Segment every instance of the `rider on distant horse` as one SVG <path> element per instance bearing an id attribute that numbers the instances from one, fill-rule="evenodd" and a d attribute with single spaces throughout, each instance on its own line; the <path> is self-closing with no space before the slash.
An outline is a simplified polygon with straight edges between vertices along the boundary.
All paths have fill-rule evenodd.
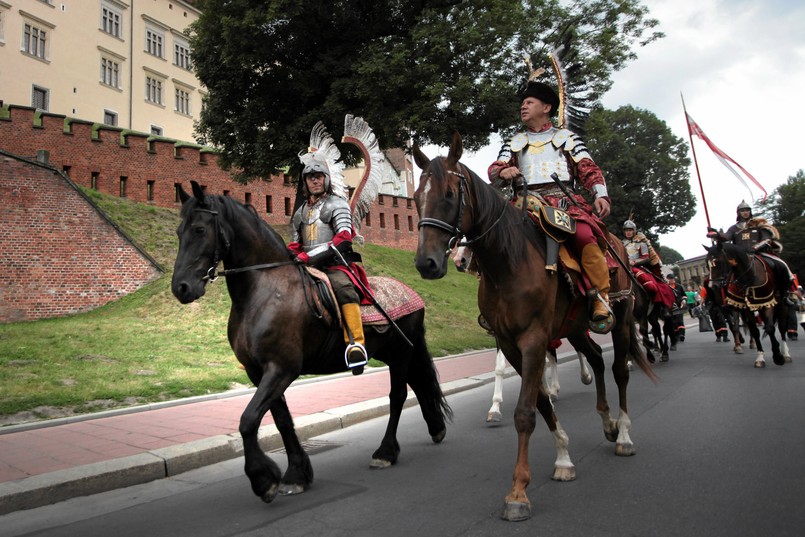
<path id="1" fill-rule="evenodd" d="M 736 208 L 737 218 L 736 223 L 729 228 L 726 233 L 709 228 L 707 236 L 711 239 L 735 244 L 741 246 L 752 252 L 758 253 L 773 265 L 777 265 L 784 268 L 789 277 L 789 284 L 788 291 L 789 295 L 795 295 L 797 288 L 794 277 L 786 262 L 776 255 L 782 251 L 782 246 L 779 242 L 779 233 L 775 227 L 768 223 L 766 219 L 761 217 L 753 217 L 751 208 L 744 200 Z"/>
<path id="2" fill-rule="evenodd" d="M 554 127 L 550 118 L 557 115 L 560 103 L 558 93 L 547 84 L 530 79 L 519 93 L 521 119 L 527 130 L 519 133 L 503 144 L 497 159 L 488 169 L 488 175 L 492 184 L 511 183 L 521 176 L 531 194 L 536 194 L 553 207 L 558 207 L 565 196 L 551 177 L 552 172 L 572 191 L 574 178 L 595 196 L 594 207 L 599 217 L 604 218 L 610 213 L 610 201 L 602 172 L 592 159 L 581 139 L 569 130 Z M 577 256 L 590 283 L 591 311 L 591 330 L 600 333 L 607 333 L 613 325 L 613 316 L 609 304 L 610 275 L 602 248 L 605 240 L 600 222 L 593 209 L 580 194 L 572 196 L 578 205 L 571 204 L 564 210 L 576 220 L 576 232 L 568 238 L 566 243 Z"/>
<path id="3" fill-rule="evenodd" d="M 346 198 L 344 185 L 340 184 L 334 187 L 331 173 L 325 160 L 311 152 L 300 157 L 304 166 L 302 174 L 303 192 L 307 199 L 292 217 L 292 242 L 287 246 L 297 261 L 326 271 L 341 309 L 344 321 L 344 337 L 347 344 L 346 357 L 349 368 L 359 368 L 367 363 L 367 357 L 360 308 L 361 297 L 360 288 L 353 280 L 353 274 L 359 276 L 368 289 L 368 284 L 364 270 L 355 263 L 361 261 L 360 255 L 351 250 L 354 233 L 350 206 Z M 339 262 L 331 247 L 335 247 L 350 265 L 349 269 Z M 357 374 L 361 369 L 352 371 Z"/>
<path id="4" fill-rule="evenodd" d="M 637 232 L 636 224 L 630 220 L 626 220 L 623 225 L 624 238 L 622 240 L 627 252 L 632 271 L 638 281 L 648 293 L 657 306 L 668 308 L 674 308 L 674 293 L 663 280 L 661 268 L 661 262 L 660 258 L 645 235 Z"/>

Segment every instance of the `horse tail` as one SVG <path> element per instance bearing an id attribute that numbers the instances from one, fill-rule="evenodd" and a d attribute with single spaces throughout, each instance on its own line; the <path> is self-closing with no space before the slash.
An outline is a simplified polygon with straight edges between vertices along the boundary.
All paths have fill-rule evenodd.
<path id="1" fill-rule="evenodd" d="M 411 338 L 414 345 L 412 350 L 411 359 L 409 364 L 407 382 L 414 392 L 424 414 L 430 409 L 435 411 L 441 418 L 442 422 L 451 422 L 453 418 L 453 411 L 448 403 L 439 383 L 438 374 L 425 340 L 424 310 L 421 310 L 422 321 L 417 323 Z M 429 431 L 433 435 L 440 431 Z"/>
<path id="2" fill-rule="evenodd" d="M 657 383 L 659 379 L 653 370 L 646 356 L 642 350 L 636 328 L 631 322 L 630 324 L 629 330 L 630 334 L 629 349 L 629 354 L 633 360 L 652 382 Z"/>

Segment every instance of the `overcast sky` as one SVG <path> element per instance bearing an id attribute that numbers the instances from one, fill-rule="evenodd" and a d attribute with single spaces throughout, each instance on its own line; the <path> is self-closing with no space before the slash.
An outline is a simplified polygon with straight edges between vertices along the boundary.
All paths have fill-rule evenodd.
<path id="1" fill-rule="evenodd" d="M 608 110 L 628 105 L 650 111 L 667 123 L 675 135 L 689 142 L 680 93 L 684 95 L 687 111 L 712 142 L 754 176 L 769 193 L 805 167 L 805 30 L 805 3 L 801 0 L 643 0 L 652 17 L 660 21 L 659 29 L 666 37 L 638 50 L 639 58 L 614 76 L 614 86 L 602 101 Z M 762 197 L 762 192 L 755 187 L 751 193 L 726 169 L 701 140 L 693 138 L 711 224 L 725 229 L 735 221 L 735 207 L 744 199 L 749 203 Z M 676 250 L 686 258 L 702 255 L 707 225 L 696 170 L 691 164 L 690 185 L 697 202 L 697 214 L 686 226 L 660 238 L 662 244 Z M 499 143 L 461 159 L 472 169 L 484 177 L 487 166 L 496 158 Z M 427 156 L 434 156 L 435 148 L 425 148 Z"/>

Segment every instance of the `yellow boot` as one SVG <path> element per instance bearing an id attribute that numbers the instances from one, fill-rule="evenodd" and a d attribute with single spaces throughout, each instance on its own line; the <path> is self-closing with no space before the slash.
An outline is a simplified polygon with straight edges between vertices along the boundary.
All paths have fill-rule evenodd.
<path id="1" fill-rule="evenodd" d="M 601 334 L 606 334 L 611 330 L 614 324 L 614 319 L 609 304 L 608 294 L 610 289 L 609 273 L 605 258 L 603 253 L 596 243 L 585 245 L 582 251 L 582 266 L 594 289 L 588 295 L 591 299 L 590 329 L 594 332 Z"/>
<path id="2" fill-rule="evenodd" d="M 346 364 L 355 374 L 359 374 L 368 360 L 367 353 L 365 347 L 365 340 L 359 304 L 355 303 L 342 304 L 341 308 L 344 324 L 344 336 L 347 347 L 345 353 Z M 350 332 L 353 337 L 350 339 Z"/>

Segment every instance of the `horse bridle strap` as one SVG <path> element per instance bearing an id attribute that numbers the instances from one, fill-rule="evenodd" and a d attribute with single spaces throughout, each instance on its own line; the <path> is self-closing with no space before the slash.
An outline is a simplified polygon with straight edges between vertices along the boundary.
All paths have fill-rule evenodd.
<path id="1" fill-rule="evenodd" d="M 428 217 L 419 219 L 418 228 L 425 226 L 435 227 L 451 234 L 451 239 L 448 241 L 447 252 L 450 252 L 456 246 L 468 246 L 474 243 L 490 232 L 493 227 L 499 222 L 505 213 L 506 207 L 504 203 L 501 213 L 495 221 L 486 230 L 476 237 L 470 240 L 460 241 L 459 240 L 463 233 L 459 226 L 463 216 L 463 212 L 466 206 L 465 193 L 468 189 L 467 180 L 464 174 L 450 170 L 444 170 L 448 173 L 456 176 L 460 178 L 459 187 L 459 208 L 455 224 L 452 225 L 438 219 Z"/>
<path id="2" fill-rule="evenodd" d="M 238 273 L 254 270 L 270 269 L 295 263 L 292 260 L 261 264 L 218 271 L 216 270 L 219 263 L 222 258 L 219 248 L 218 237 L 222 238 L 224 243 L 225 249 L 228 250 L 230 246 L 228 239 L 221 229 L 218 218 L 218 211 L 204 208 L 195 208 L 196 211 L 207 213 L 212 215 L 215 223 L 215 230 L 216 244 L 213 262 L 212 266 L 208 270 L 202 280 L 208 280 L 212 283 L 221 276 L 226 276 Z"/>

